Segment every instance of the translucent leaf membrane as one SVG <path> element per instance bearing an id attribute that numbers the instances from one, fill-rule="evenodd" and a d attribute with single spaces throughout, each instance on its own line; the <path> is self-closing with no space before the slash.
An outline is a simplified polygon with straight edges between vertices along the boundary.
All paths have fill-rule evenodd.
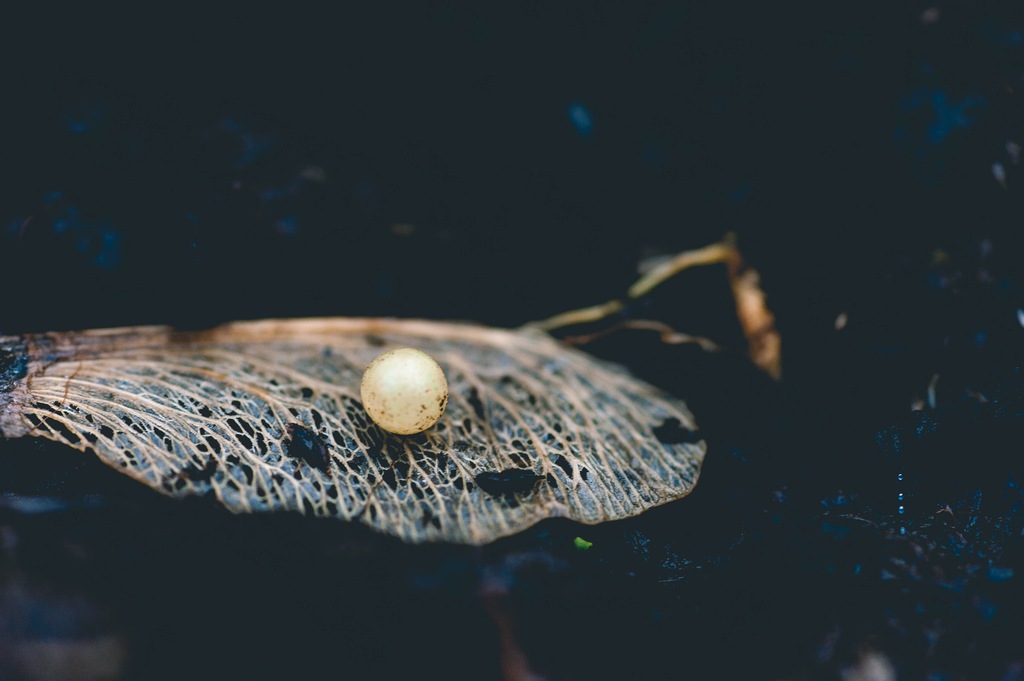
<path id="1" fill-rule="evenodd" d="M 170 496 L 210 495 L 234 512 L 292 511 L 359 521 L 408 541 L 441 541 L 482 544 L 557 515 L 590 524 L 622 518 L 688 494 L 695 484 L 706 448 L 687 406 L 618 368 L 566 347 L 537 330 L 507 330 L 429 321 L 336 318 L 233 323 L 205 332 L 175 332 L 162 326 L 0 338 L 0 432 L 9 437 L 29 435 L 46 437 L 95 454 L 112 467 Z M 386 434 L 368 418 L 358 397 L 364 368 L 382 351 L 413 346 L 433 356 L 445 370 L 451 391 L 447 409 L 434 428 L 415 436 Z"/>

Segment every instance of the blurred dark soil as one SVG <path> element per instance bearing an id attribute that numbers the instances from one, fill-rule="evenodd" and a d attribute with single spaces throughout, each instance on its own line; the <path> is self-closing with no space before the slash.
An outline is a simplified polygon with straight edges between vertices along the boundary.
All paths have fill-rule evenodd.
<path id="1" fill-rule="evenodd" d="M 585 347 L 687 400 L 710 444 L 703 474 L 693 495 L 631 519 L 592 527 L 554 520 L 485 547 L 407 546 L 355 526 L 288 516 L 237 517 L 202 502 L 172 502 L 83 456 L 43 441 L 0 441 L 0 678 L 307 678 L 316 673 L 383 678 L 546 679 L 1024 679 L 1024 316 L 1021 146 L 1024 142 L 1024 8 L 1020 3 L 859 4 L 657 3 L 543 3 L 470 9 L 408 3 L 319 15 L 279 7 L 278 14 L 165 14 L 158 19 L 92 13 L 12 20 L 3 48 L 0 221 L 0 334 L 152 323 L 198 329 L 233 319 L 319 315 L 413 316 L 511 326 L 623 295 L 642 259 L 698 247 L 735 232 L 747 262 L 759 270 L 783 339 L 783 381 L 775 383 L 749 364 L 722 267 L 687 271 L 610 320 L 652 319 L 720 343 L 721 353 L 662 343 L 652 331 L 620 330 Z"/>

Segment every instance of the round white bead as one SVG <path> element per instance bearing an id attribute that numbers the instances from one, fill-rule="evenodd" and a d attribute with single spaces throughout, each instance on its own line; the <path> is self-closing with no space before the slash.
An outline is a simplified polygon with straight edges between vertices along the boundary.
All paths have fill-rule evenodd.
<path id="1" fill-rule="evenodd" d="M 372 420 L 383 429 L 393 433 L 407 435 L 423 431 L 435 424 L 444 411 L 448 397 L 448 387 L 444 372 L 434 359 L 422 351 L 411 348 L 400 348 L 383 353 L 370 363 L 363 376 L 361 383 L 361 395 L 364 408 Z"/>

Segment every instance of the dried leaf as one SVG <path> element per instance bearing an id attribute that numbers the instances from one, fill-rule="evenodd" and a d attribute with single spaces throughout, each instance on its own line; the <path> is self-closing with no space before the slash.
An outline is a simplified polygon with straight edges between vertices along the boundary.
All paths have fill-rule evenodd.
<path id="1" fill-rule="evenodd" d="M 752 362 L 775 380 L 780 380 L 782 376 L 781 336 L 776 327 L 774 315 L 767 306 L 765 293 L 761 287 L 759 271 L 746 265 L 737 250 L 729 262 L 729 278 L 737 308 L 737 316 L 748 343 L 748 354 Z"/>
<path id="2" fill-rule="evenodd" d="M 782 374 L 781 336 L 776 327 L 774 315 L 768 307 L 758 271 L 745 263 L 732 235 L 727 235 L 724 240 L 698 249 L 682 252 L 667 258 L 658 258 L 656 263 L 641 263 L 642 275 L 629 289 L 625 300 L 617 299 L 601 304 L 562 313 L 536 323 L 533 327 L 550 332 L 569 326 L 591 323 L 608 318 L 626 309 L 626 300 L 640 299 L 669 279 L 689 268 L 725 263 L 735 304 L 737 317 L 748 345 L 748 355 L 753 364 L 776 380 L 781 380 Z M 718 345 L 709 339 L 676 331 L 659 322 L 629 318 L 621 321 L 609 329 L 563 338 L 568 342 L 584 344 L 619 328 L 645 328 L 660 331 L 663 342 L 674 344 L 689 343 L 696 344 L 708 351 L 718 351 Z"/>
<path id="3" fill-rule="evenodd" d="M 547 517 L 562 516 L 590 524 L 626 517 L 687 494 L 695 484 L 706 448 L 685 405 L 614 367 L 566 347 L 537 330 L 504 330 L 450 323 L 340 318 L 234 323 L 205 332 L 187 333 L 152 327 L 0 338 L 0 435 L 40 435 L 98 455 L 107 464 L 170 496 L 211 495 L 234 512 L 289 510 L 360 521 L 408 541 L 436 540 L 480 544 L 521 530 Z M 402 346 L 418 347 L 432 355 L 446 371 L 450 388 L 449 406 L 436 427 L 415 436 L 388 435 L 370 421 L 358 399 L 361 372 L 381 351 Z"/>

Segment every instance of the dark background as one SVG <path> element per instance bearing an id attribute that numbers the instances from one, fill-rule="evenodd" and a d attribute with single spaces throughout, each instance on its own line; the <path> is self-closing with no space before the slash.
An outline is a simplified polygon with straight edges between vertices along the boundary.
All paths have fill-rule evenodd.
<path id="1" fill-rule="evenodd" d="M 197 504 L 169 502 L 76 453 L 32 441 L 1 442 L 0 672 L 32 678 L 17 657 L 38 644 L 115 660 L 121 678 L 278 678 L 316 674 L 515 679 L 515 649 L 540 678 L 832 678 L 877 664 L 906 678 L 1024 678 L 1022 467 L 1022 199 L 1018 144 L 1024 144 L 1024 12 L 1019 3 L 656 3 L 390 4 L 317 13 L 285 5 L 272 12 L 152 11 L 11 16 L 3 28 L 0 224 L 0 334 L 155 323 L 195 329 L 234 319 L 318 315 L 412 316 L 510 326 L 622 295 L 642 258 L 702 246 L 732 232 L 761 277 L 784 342 L 784 381 L 773 384 L 747 362 L 721 270 L 687 273 L 626 312 L 716 339 L 726 350 L 712 356 L 639 333 L 620 333 L 589 348 L 688 400 L 710 442 L 705 472 L 693 496 L 633 519 L 591 528 L 554 520 L 485 548 L 407 547 L 356 528 L 298 518 L 242 518 Z M 78 663 L 84 679 L 102 677 L 103 663 Z M 586 553 L 572 547 L 577 534 L 595 542 Z"/>

